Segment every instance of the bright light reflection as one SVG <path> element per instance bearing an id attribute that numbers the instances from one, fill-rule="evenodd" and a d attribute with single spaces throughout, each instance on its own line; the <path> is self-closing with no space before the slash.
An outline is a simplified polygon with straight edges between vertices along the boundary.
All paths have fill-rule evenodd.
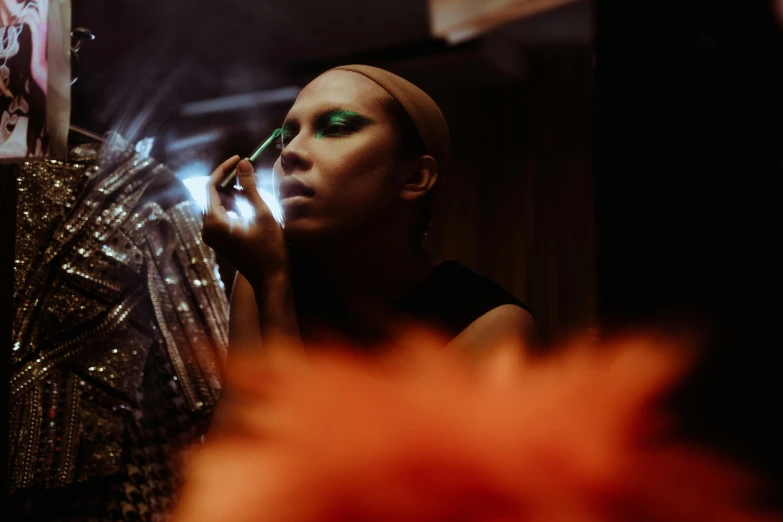
<path id="1" fill-rule="evenodd" d="M 254 215 L 254 211 L 252 205 L 245 199 L 237 199 L 236 204 L 239 215 L 246 218 L 253 217 Z"/>
<path id="2" fill-rule="evenodd" d="M 201 207 L 202 211 L 206 211 L 207 199 L 207 182 L 210 176 L 195 176 L 183 180 L 183 183 L 190 193 L 193 200 Z"/>
<path id="3" fill-rule="evenodd" d="M 209 180 L 209 175 L 200 175 L 198 176 L 193 176 L 183 180 L 183 183 L 190 193 L 192 197 L 201 208 L 205 212 L 207 204 L 207 184 Z M 283 220 L 282 215 L 282 210 L 277 200 L 271 190 L 271 186 L 269 186 L 270 191 L 260 188 L 258 191 L 265 203 L 269 208 L 277 222 L 282 224 Z M 238 199 L 236 204 L 239 215 L 233 211 L 229 211 L 228 215 L 232 217 L 238 217 L 249 218 L 254 215 L 253 209 L 250 203 L 244 199 Z M 194 165 L 187 169 L 191 172 L 196 169 Z M 264 185 L 272 185 L 268 183 Z"/>

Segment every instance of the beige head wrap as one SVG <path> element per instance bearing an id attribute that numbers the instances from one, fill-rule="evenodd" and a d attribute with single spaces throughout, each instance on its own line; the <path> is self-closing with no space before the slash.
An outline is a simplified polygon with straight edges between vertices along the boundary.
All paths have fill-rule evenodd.
<path id="1" fill-rule="evenodd" d="M 361 74 L 378 84 L 400 103 L 415 125 L 429 153 L 438 163 L 439 185 L 443 182 L 447 176 L 450 168 L 451 143 L 448 125 L 440 109 L 430 96 L 410 82 L 394 74 L 379 68 L 363 65 L 347 65 L 330 69 L 349 71 Z"/>

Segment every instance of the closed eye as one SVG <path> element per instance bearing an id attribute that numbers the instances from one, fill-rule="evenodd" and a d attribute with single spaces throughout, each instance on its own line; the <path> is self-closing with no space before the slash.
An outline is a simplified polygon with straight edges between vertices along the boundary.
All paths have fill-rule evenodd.
<path id="1" fill-rule="evenodd" d="M 317 137 L 338 137 L 350 135 L 359 131 L 374 122 L 372 120 L 357 113 L 351 111 L 341 110 L 334 110 L 321 115 L 316 121 Z"/>
<path id="2" fill-rule="evenodd" d="M 324 137 L 336 138 L 350 135 L 375 122 L 371 119 L 354 112 L 340 109 L 332 109 L 319 115 L 314 122 L 315 137 L 321 138 Z M 283 150 L 298 135 L 299 129 L 297 124 L 293 123 L 286 123 L 282 128 L 279 141 L 278 139 L 276 145 L 277 150 Z"/>
<path id="3" fill-rule="evenodd" d="M 358 130 L 351 125 L 341 122 L 330 122 L 323 130 L 320 134 L 327 136 L 339 136 L 346 135 L 357 131 Z"/>

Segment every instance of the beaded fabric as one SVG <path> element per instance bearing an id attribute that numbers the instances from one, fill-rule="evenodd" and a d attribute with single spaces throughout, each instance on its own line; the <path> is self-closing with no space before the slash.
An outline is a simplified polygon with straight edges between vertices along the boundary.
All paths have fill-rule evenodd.
<path id="1" fill-rule="evenodd" d="M 19 163 L 12 358 L 9 478 L 16 505 L 32 519 L 45 515 L 49 519 L 156 520 L 164 514 L 177 489 L 179 449 L 200 440 L 219 394 L 227 344 L 228 304 L 212 251 L 200 240 L 201 212 L 169 169 L 136 149 L 119 135 L 110 134 L 104 146 L 84 145 L 73 150 L 69 162 L 46 160 Z M 55 498 L 67 504 L 59 509 Z"/>

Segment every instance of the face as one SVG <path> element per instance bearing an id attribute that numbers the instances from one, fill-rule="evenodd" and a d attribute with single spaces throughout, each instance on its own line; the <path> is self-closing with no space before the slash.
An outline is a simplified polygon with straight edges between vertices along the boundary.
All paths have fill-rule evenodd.
<path id="1" fill-rule="evenodd" d="M 332 239 L 366 230 L 392 217 L 403 206 L 399 195 L 405 179 L 398 152 L 399 139 L 386 105 L 392 97 L 374 82 L 359 74 L 347 71 L 330 71 L 317 78 L 303 89 L 284 121 L 282 137 L 283 149 L 275 165 L 276 190 L 283 211 L 286 234 L 290 241 L 303 244 Z"/>
<path id="2" fill-rule="evenodd" d="M 0 4 L 0 9 L 7 12 L 14 16 L 18 16 L 24 6 L 27 2 L 27 0 L 3 0 Z"/>

